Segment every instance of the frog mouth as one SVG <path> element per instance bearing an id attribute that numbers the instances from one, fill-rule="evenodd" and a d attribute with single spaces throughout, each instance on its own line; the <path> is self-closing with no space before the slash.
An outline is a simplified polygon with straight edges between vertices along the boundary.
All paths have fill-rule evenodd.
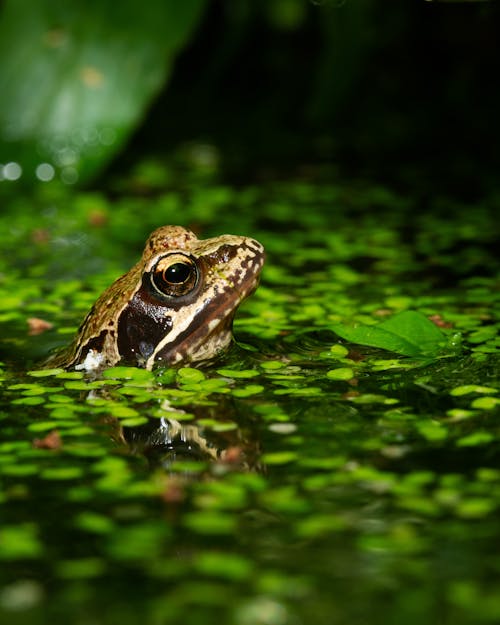
<path id="1" fill-rule="evenodd" d="M 259 274 L 257 273 L 243 285 L 223 291 L 217 294 L 203 312 L 196 315 L 191 323 L 172 339 L 168 336 L 156 349 L 147 361 L 146 366 L 150 370 L 154 365 L 196 362 L 213 359 L 228 347 L 232 340 L 232 327 L 235 314 L 239 304 L 256 290 L 259 282 Z"/>

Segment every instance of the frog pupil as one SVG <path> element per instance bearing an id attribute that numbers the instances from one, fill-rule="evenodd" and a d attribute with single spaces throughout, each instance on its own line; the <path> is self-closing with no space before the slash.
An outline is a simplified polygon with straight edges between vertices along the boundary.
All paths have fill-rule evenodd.
<path id="1" fill-rule="evenodd" d="M 187 281 L 191 274 L 192 266 L 188 264 L 179 262 L 174 264 L 167 268 L 164 272 L 164 277 L 165 281 L 171 284 L 181 284 Z"/>

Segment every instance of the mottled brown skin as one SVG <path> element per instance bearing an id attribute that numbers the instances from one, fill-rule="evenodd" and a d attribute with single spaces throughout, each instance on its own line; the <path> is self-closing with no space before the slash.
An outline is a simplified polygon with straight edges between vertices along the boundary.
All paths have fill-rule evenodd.
<path id="1" fill-rule="evenodd" d="M 264 260 L 263 246 L 251 238 L 227 235 L 201 241 L 191 232 L 179 226 L 164 226 L 154 231 L 148 239 L 142 256 L 138 263 L 116 281 L 100 296 L 83 322 L 72 344 L 49 361 L 46 365 L 89 370 L 103 369 L 122 361 L 150 369 L 156 364 L 169 364 L 202 360 L 214 357 L 230 344 L 232 320 L 238 304 L 255 290 Z"/>

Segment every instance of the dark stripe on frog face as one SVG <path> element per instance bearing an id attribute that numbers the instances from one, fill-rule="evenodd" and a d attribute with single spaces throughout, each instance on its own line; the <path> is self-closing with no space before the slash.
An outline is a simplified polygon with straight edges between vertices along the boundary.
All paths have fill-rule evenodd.
<path id="1" fill-rule="evenodd" d="M 186 319 L 182 319 L 184 326 L 182 330 L 176 332 L 174 327 L 172 339 L 168 336 L 159 345 L 153 357 L 149 359 L 148 366 L 151 367 L 155 363 L 163 363 L 198 360 L 214 357 L 221 351 L 227 347 L 231 340 L 232 321 L 237 308 L 240 302 L 251 294 L 256 289 L 258 282 L 258 276 L 264 260 L 262 246 L 252 248 L 252 258 L 242 258 L 241 246 L 239 250 L 240 262 L 233 272 L 218 284 L 210 283 L 206 289 L 205 308 L 191 315 L 191 321 L 186 325 Z M 245 264 L 245 270 L 240 269 Z"/>
<path id="2" fill-rule="evenodd" d="M 172 316 L 168 314 L 169 310 L 162 306 L 148 302 L 149 298 L 143 286 L 135 295 L 120 315 L 118 323 L 118 334 L 117 345 L 120 356 L 126 361 L 144 364 L 154 351 L 158 342 L 169 333 L 173 325 Z"/>
<path id="3" fill-rule="evenodd" d="M 235 309 L 228 314 L 226 312 L 227 294 L 222 294 L 212 302 L 210 307 L 205 310 L 203 315 L 197 316 L 189 326 L 176 336 L 172 342 L 166 342 L 154 355 L 152 359 L 154 364 L 171 363 L 204 359 L 203 354 L 208 354 L 204 357 L 213 358 L 228 346 L 232 338 L 231 332 Z"/>
<path id="4" fill-rule="evenodd" d="M 156 362 L 173 363 L 183 359 L 190 360 L 211 357 L 227 346 L 231 338 L 230 330 L 234 313 L 239 303 L 253 291 L 257 284 L 257 277 L 263 262 L 262 248 L 250 241 L 248 246 L 222 245 L 212 252 L 197 258 L 191 255 L 198 269 L 199 279 L 194 289 L 189 293 L 178 297 L 163 295 L 152 284 L 150 271 L 144 274 L 141 286 L 119 317 L 117 346 L 121 357 L 149 368 Z M 150 267 L 156 266 L 159 256 L 151 262 Z"/>

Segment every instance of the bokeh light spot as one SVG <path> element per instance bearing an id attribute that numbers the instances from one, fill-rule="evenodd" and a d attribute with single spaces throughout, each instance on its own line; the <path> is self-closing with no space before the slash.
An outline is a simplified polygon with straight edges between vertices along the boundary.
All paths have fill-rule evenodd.
<path id="1" fill-rule="evenodd" d="M 47 163 L 42 163 L 37 166 L 35 173 L 38 179 L 43 182 L 47 182 L 53 179 L 55 174 L 55 169 L 51 164 Z"/>

